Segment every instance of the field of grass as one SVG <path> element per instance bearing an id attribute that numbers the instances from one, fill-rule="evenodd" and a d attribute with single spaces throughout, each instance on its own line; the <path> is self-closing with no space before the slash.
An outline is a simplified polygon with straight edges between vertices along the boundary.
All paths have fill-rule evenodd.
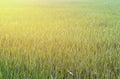
<path id="1" fill-rule="evenodd" d="M 37 3 L 32 4 L 14 5 L 6 7 L 2 5 L 0 7 L 0 79 L 120 79 L 120 4 L 119 6 L 120 1 L 117 0 L 112 2 L 94 2 L 88 3 L 90 2 L 76 2 L 47 4 L 41 5 Z"/>

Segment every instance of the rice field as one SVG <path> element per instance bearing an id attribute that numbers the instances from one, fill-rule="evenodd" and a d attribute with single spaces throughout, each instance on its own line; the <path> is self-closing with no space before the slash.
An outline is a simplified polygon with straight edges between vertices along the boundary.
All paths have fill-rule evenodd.
<path id="1" fill-rule="evenodd" d="M 97 1 L 92 2 L 85 2 L 53 3 L 48 4 L 30 3 L 14 5 L 7 6 L 1 5 L 0 8 L 0 79 L 120 79 L 120 4 L 119 6 L 120 1 L 116 0 L 117 1 Z"/>

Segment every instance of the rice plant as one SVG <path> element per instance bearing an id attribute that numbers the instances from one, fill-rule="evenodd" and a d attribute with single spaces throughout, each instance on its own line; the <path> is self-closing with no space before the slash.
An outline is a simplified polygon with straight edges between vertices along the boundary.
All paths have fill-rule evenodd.
<path id="1" fill-rule="evenodd" d="M 111 0 L 101 1 L 97 0 L 95 1 L 87 1 L 69 2 L 57 2 L 40 4 L 35 2 L 29 3 L 8 3 L 4 2 L 4 6 L 1 2 L 0 9 L 0 79 L 120 79 L 120 4 L 119 6 L 120 1 L 116 0 L 116 1 Z"/>

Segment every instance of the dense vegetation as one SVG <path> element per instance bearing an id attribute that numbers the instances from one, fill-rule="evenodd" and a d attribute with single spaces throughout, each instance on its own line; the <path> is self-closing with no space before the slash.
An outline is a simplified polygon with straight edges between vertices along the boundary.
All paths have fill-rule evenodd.
<path id="1" fill-rule="evenodd" d="M 13 7 L 4 7 L 0 8 L 0 79 L 120 79 L 120 8 L 118 4 L 120 1 L 114 2 L 103 2 L 105 3 L 99 2 L 90 3 L 84 2 L 69 3 L 53 4 L 46 4 L 42 5 L 38 4 L 37 5 L 31 4 L 27 5 L 23 4 L 22 7 L 17 4 L 17 8 Z M 31 5 L 33 7 L 27 7 Z"/>

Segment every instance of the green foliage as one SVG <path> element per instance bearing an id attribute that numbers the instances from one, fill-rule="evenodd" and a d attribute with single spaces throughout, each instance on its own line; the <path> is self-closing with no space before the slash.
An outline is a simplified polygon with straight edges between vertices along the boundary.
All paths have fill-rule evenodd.
<path id="1" fill-rule="evenodd" d="M 119 9 L 116 5 L 102 4 L 97 2 L 96 4 L 82 3 L 73 3 L 58 5 L 40 5 L 32 6 L 21 8 L 22 7 L 16 8 L 4 8 L 0 9 L 0 66 L 0 79 L 119 79 L 120 77 L 120 36 L 120 21 L 119 23 L 120 18 Z"/>

